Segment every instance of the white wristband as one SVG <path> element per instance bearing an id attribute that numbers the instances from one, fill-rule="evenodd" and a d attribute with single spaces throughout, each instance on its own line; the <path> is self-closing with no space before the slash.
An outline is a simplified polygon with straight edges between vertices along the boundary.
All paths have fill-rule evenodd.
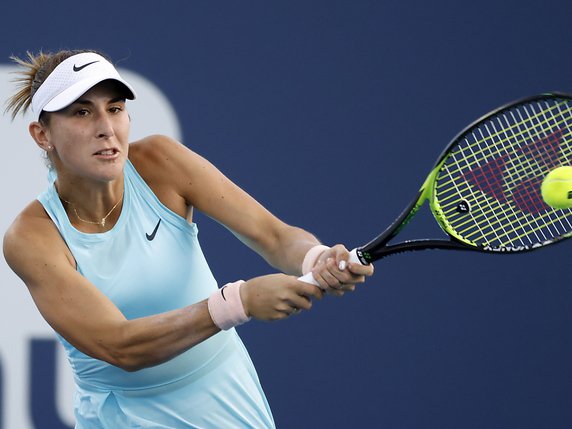
<path id="1" fill-rule="evenodd" d="M 316 245 L 308 250 L 304 258 L 302 265 L 302 271 L 303 275 L 308 274 L 312 269 L 316 263 L 320 255 L 326 250 L 330 249 L 330 247 L 323 245 Z"/>
<path id="2" fill-rule="evenodd" d="M 216 326 L 223 330 L 227 330 L 251 320 L 246 314 L 240 296 L 240 288 L 244 281 L 240 280 L 235 282 L 226 284 L 222 288 L 218 289 L 211 294 L 208 300 L 208 309 L 211 317 Z"/>

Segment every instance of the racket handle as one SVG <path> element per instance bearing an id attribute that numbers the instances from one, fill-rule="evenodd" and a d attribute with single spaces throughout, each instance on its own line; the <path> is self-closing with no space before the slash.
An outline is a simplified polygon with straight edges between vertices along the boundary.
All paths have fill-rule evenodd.
<path id="1" fill-rule="evenodd" d="M 301 281 L 318 286 L 319 286 L 319 284 L 313 276 L 311 271 L 308 273 L 298 278 L 299 281 Z M 354 249 L 350 251 L 348 261 L 354 263 L 358 263 L 362 264 L 358 257 L 356 251 L 355 247 Z"/>

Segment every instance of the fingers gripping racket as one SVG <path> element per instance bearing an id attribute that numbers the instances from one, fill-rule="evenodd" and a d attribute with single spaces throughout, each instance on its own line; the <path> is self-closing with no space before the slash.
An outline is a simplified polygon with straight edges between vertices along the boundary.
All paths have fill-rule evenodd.
<path id="1" fill-rule="evenodd" d="M 503 106 L 491 112 L 467 127 L 455 137 L 441 155 L 413 200 L 390 226 L 372 241 L 351 251 L 350 261 L 367 264 L 396 253 L 429 249 L 457 249 L 506 254 L 534 250 L 572 236 L 572 209 L 557 209 L 547 205 L 542 198 L 540 189 L 544 177 L 554 168 L 572 164 L 572 95 L 551 93 L 526 98 Z M 448 239 L 421 239 L 389 244 L 411 220 L 426 200 L 441 229 L 448 235 Z M 317 285 L 310 272 L 299 279 Z"/>

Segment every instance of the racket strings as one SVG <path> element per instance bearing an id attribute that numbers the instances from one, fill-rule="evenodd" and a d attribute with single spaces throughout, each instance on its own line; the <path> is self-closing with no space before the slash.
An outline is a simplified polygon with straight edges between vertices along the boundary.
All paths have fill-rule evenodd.
<path id="1" fill-rule="evenodd" d="M 519 178 L 517 174 L 519 171 L 519 165 L 511 165 L 506 169 L 505 160 L 501 158 L 502 164 L 497 157 L 488 163 L 488 172 L 485 168 L 481 169 L 482 179 L 486 181 L 490 191 L 498 191 L 498 199 L 502 199 L 504 195 L 503 184 L 511 188 Z M 570 160 L 572 157 L 572 147 L 568 146 L 560 149 L 560 155 L 564 155 L 556 159 L 552 158 L 550 163 L 545 162 L 544 165 L 537 163 L 535 167 L 527 158 L 525 161 L 529 166 L 529 171 L 533 177 L 537 177 L 540 173 L 544 173 L 545 167 L 553 167 L 560 164 L 561 162 Z M 501 171 L 503 166 L 509 175 L 502 181 L 498 180 L 498 175 Z M 457 163 L 457 170 L 452 170 L 446 164 L 444 167 L 448 168 L 448 175 L 451 177 L 460 170 Z M 449 186 L 448 182 L 441 182 L 437 185 L 436 189 L 440 190 Z M 465 159 L 467 165 L 471 167 L 478 167 L 478 161 L 475 160 L 470 162 Z M 486 173 L 494 174 L 497 178 L 492 184 Z M 566 134 L 562 134 L 562 138 L 569 139 L 572 137 L 572 132 L 567 132 Z M 455 194 L 441 200 L 444 202 L 455 197 Z M 477 156 L 473 154 L 474 158 Z"/>
<path id="2" fill-rule="evenodd" d="M 533 227 L 536 225 L 531 225 L 531 221 L 527 222 L 519 222 L 522 228 L 526 228 L 532 232 L 536 234 L 536 240 L 540 240 L 541 238 L 547 239 L 550 238 L 545 235 L 547 234 L 542 234 L 544 237 L 540 237 L 535 231 L 539 231 L 543 233 L 543 230 L 540 228 L 541 224 L 537 221 L 535 222 L 537 227 Z M 538 198 L 538 192 L 533 192 L 531 193 L 535 198 L 531 200 L 537 200 L 536 202 L 540 201 L 540 198 Z M 524 158 L 528 161 L 523 165 L 531 165 L 530 158 Z M 530 212 L 530 204 L 524 208 L 524 210 Z M 519 203 L 516 198 L 517 193 L 515 191 L 515 203 Z M 542 207 L 540 210 L 537 208 L 535 209 L 533 205 L 533 211 L 541 211 Z M 553 166 L 554 162 L 550 161 L 549 167 Z M 523 209 L 522 204 L 520 204 L 520 209 Z M 520 199 L 521 203 L 524 201 L 521 197 Z M 496 233 L 499 229 L 495 229 L 494 232 Z M 526 180 L 521 183 L 528 183 Z M 549 225 L 553 222 L 549 222 L 548 225 Z M 533 150 L 529 152 L 534 153 Z M 542 201 L 540 204 L 543 205 Z M 515 213 L 514 209 L 512 212 Z M 537 187 L 534 187 L 535 190 Z M 522 188 L 522 186 L 519 187 Z M 494 123 L 493 126 L 494 128 Z"/>
<path id="3" fill-rule="evenodd" d="M 534 188 L 525 189 L 526 193 L 524 197 L 519 200 L 520 201 L 519 205 L 523 207 L 523 203 L 528 203 L 524 208 L 525 210 L 532 211 L 541 211 L 546 209 L 545 205 L 538 196 L 536 190 L 539 188 L 539 184 L 534 183 Z M 527 169 L 532 172 L 534 177 L 538 177 L 542 172 L 541 167 L 551 168 L 560 161 L 552 158 L 549 158 L 550 162 L 544 162 L 544 165 L 540 164 L 536 164 L 536 168 L 528 158 L 525 158 Z M 506 170 L 510 173 L 508 177 L 505 177 L 505 184 L 510 188 L 514 188 L 514 183 L 519 177 L 518 175 L 514 174 L 517 166 L 515 164 Z M 483 204 L 480 204 L 482 215 L 487 217 L 494 216 L 496 208 L 492 207 L 490 199 L 481 199 L 477 201 L 483 203 L 488 203 L 488 208 L 484 209 Z M 469 221 L 468 219 L 464 222 L 460 223 L 457 227 L 464 227 Z M 537 240 L 541 240 L 541 238 L 548 239 L 549 237 L 545 236 L 543 237 L 537 236 Z M 456 195 L 451 195 L 444 200 L 448 201 Z M 569 147 L 566 155 L 570 155 L 571 151 Z M 513 209 L 512 213 L 516 215 L 517 212 Z M 535 203 L 531 208 L 531 201 Z M 525 223 L 524 227 L 529 227 L 529 225 Z M 515 216 L 516 222 L 519 218 Z M 485 175 L 484 179 L 488 180 Z M 534 136 L 530 136 L 531 140 Z M 567 158 L 571 158 L 568 156 L 564 157 Z M 502 193 L 502 188 L 499 189 Z M 569 133 L 567 137 L 571 136 Z M 450 176 L 452 174 L 448 172 Z M 497 199 L 501 199 L 498 196 Z M 499 195 L 504 196 L 504 194 Z"/>
<path id="4" fill-rule="evenodd" d="M 514 193 L 513 205 L 504 205 L 505 217 L 496 216 L 495 221 L 491 223 L 490 227 L 489 236 L 481 231 L 481 236 L 483 236 L 490 242 L 490 234 L 494 234 L 497 239 L 500 240 L 503 245 L 507 245 L 506 238 L 511 236 L 511 232 L 525 231 L 522 233 L 516 233 L 512 239 L 512 244 L 527 245 L 527 242 L 522 241 L 523 237 L 530 235 L 534 241 L 539 242 L 549 240 L 554 236 L 563 235 L 569 228 L 562 229 L 563 225 L 560 217 L 546 220 L 549 216 L 546 212 L 540 218 L 536 217 L 522 219 L 517 215 L 523 211 L 530 213 L 538 213 L 545 208 L 538 208 L 540 198 L 537 191 L 539 187 L 540 181 L 532 182 L 529 180 L 523 180 L 521 184 L 525 184 L 528 189 L 525 194 L 520 190 L 520 194 Z M 490 209 L 497 209 L 491 205 L 489 200 L 488 209 L 483 214 L 490 217 Z M 512 228 L 507 230 L 502 222 L 512 222 Z M 468 233 L 466 230 L 461 232 L 470 238 L 476 234 Z M 522 204 L 528 200 L 533 202 L 533 204 Z M 519 210 L 514 209 L 516 205 Z"/>
<path id="5" fill-rule="evenodd" d="M 567 121 L 571 116 L 565 117 L 564 113 L 572 114 L 572 106 L 568 107 L 567 112 L 560 112 L 560 120 L 554 120 L 544 119 L 540 122 L 539 117 L 548 113 L 554 115 L 553 109 L 559 108 L 557 105 L 528 118 L 522 118 L 522 113 L 520 109 L 516 112 L 522 119 L 511 125 L 503 128 L 499 131 L 493 132 L 489 131 L 487 136 L 482 134 L 482 128 L 487 128 L 489 123 L 482 124 L 477 131 L 481 132 L 481 138 L 475 138 L 472 142 L 465 140 L 467 146 L 459 146 L 458 149 L 461 156 L 466 156 L 465 151 L 472 151 L 471 156 L 466 158 L 467 166 L 471 167 L 482 164 L 483 160 L 497 161 L 504 156 L 510 156 L 515 147 L 520 147 L 521 143 L 529 144 L 530 140 L 531 132 L 535 132 L 540 140 L 542 137 L 539 130 L 534 130 L 534 120 L 538 120 L 537 126 L 542 126 L 546 127 L 540 131 L 545 132 L 555 126 L 567 125 Z M 465 165 L 458 163 L 457 169 L 450 172 L 453 174 L 465 169 Z M 502 138 L 502 134 L 510 133 L 513 133 L 511 138 Z M 514 133 L 514 129 L 519 130 Z M 474 149 L 479 149 L 475 153 Z M 525 106 L 520 108 L 524 110 Z M 455 152 L 450 154 L 454 156 Z"/>
<path id="6" fill-rule="evenodd" d="M 484 247 L 498 249 L 522 246 L 529 247 L 572 234 L 572 210 L 557 210 L 550 207 L 541 199 L 540 186 L 545 175 L 556 166 L 572 164 L 572 132 L 569 127 L 572 120 L 572 106 L 567 99 L 547 99 L 514 106 L 502 111 L 480 124 L 459 139 L 457 145 L 443 161 L 436 181 L 434 204 L 444 228 L 463 240 Z"/>

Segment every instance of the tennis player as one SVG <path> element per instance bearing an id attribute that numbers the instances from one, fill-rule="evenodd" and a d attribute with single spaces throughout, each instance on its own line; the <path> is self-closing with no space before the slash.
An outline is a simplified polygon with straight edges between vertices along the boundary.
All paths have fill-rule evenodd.
<path id="1" fill-rule="evenodd" d="M 374 268 L 347 262 L 348 252 L 344 246 L 323 247 L 312 234 L 281 222 L 232 182 L 206 160 L 169 137 L 156 135 L 129 144 L 130 121 L 125 102 L 137 98 L 134 90 L 103 55 L 89 51 L 61 51 L 54 54 L 29 54 L 25 59 L 13 58 L 21 67 L 18 92 L 7 102 L 13 116 L 30 108 L 34 116 L 28 130 L 39 147 L 47 154 L 50 178 L 47 190 L 23 209 L 4 236 L 4 255 L 9 265 L 26 284 L 40 312 L 56 332 L 68 356 L 76 382 L 75 408 L 76 428 L 274 428 L 273 417 L 253 365 L 234 327 L 253 319 L 269 321 L 283 319 L 302 310 L 310 310 L 313 299 L 321 299 L 324 293 L 343 294 L 372 274 Z M 197 239 L 197 226 L 191 221 L 194 208 L 219 221 L 282 273 L 229 283 L 219 288 L 206 262 Z M 320 284 L 319 288 L 297 280 L 298 275 L 311 271 Z"/>

